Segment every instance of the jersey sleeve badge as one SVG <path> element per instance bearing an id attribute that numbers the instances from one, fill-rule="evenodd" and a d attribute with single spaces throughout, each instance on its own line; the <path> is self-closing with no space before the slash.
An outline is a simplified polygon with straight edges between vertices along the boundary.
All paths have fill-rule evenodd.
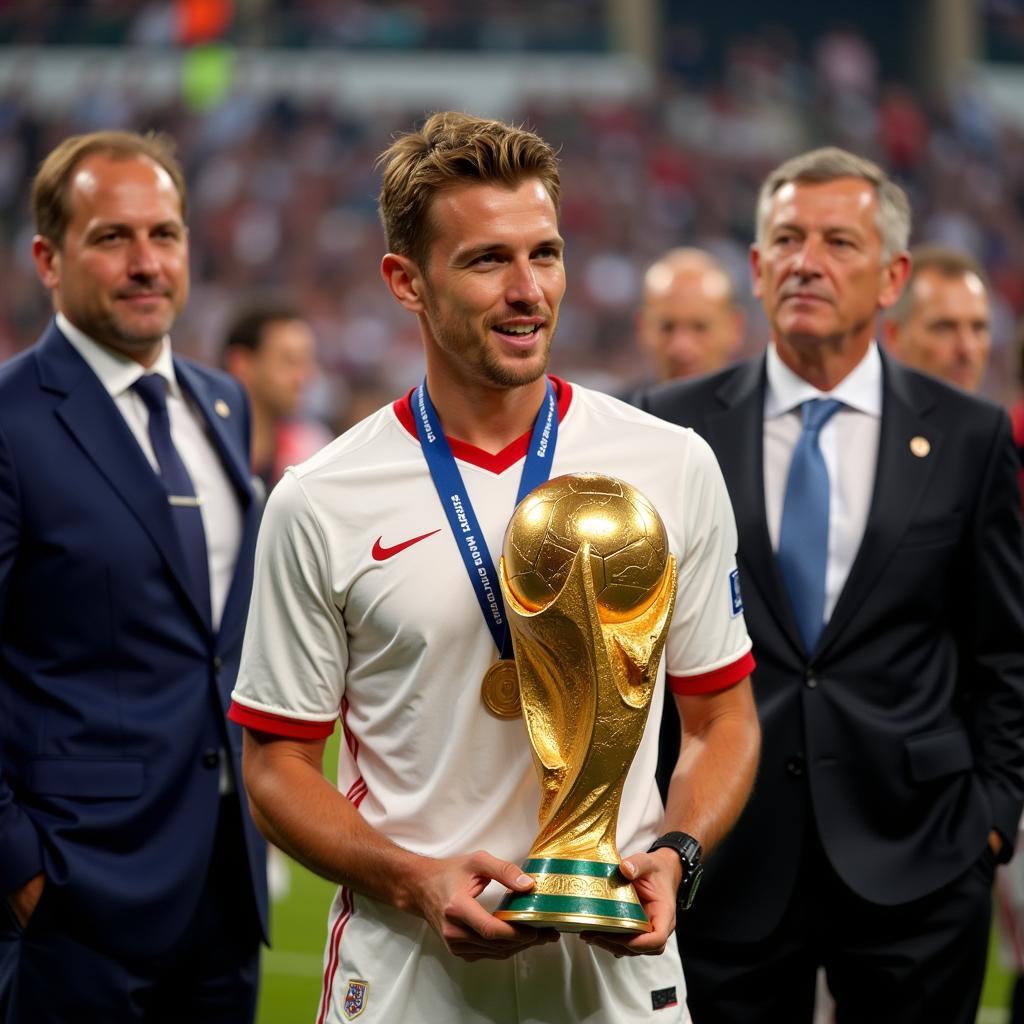
<path id="1" fill-rule="evenodd" d="M 732 570 L 729 575 L 729 582 L 731 605 L 731 614 L 733 618 L 739 615 L 743 612 L 743 604 L 740 590 L 739 577 L 739 573 L 738 568 Z"/>

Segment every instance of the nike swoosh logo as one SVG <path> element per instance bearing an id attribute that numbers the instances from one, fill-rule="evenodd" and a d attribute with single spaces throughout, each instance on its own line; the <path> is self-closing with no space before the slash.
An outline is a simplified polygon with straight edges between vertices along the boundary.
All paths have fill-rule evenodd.
<path id="1" fill-rule="evenodd" d="M 373 558 L 378 561 L 383 561 L 390 558 L 413 545 L 432 536 L 441 531 L 438 529 L 410 539 L 391 547 L 384 547 L 381 543 L 382 537 L 378 537 L 373 546 L 371 553 Z"/>

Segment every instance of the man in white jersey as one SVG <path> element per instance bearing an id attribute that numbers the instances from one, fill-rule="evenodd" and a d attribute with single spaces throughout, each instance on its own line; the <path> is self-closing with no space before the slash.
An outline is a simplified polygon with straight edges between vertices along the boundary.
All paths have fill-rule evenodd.
<path id="1" fill-rule="evenodd" d="M 687 1022 L 683 977 L 672 937 L 678 897 L 690 898 L 700 859 L 727 831 L 748 797 L 758 756 L 759 734 L 748 678 L 753 665 L 736 582 L 734 521 L 720 473 L 707 445 L 691 432 L 665 424 L 616 401 L 545 375 L 565 280 L 557 218 L 559 186 L 555 154 L 537 135 L 491 121 L 445 112 L 393 143 L 384 155 L 381 206 L 389 247 L 381 272 L 393 296 L 419 320 L 427 360 L 426 384 L 359 424 L 281 480 L 265 509 L 243 663 L 230 715 L 246 727 L 245 775 L 257 821 L 275 843 L 340 886 L 332 907 L 318 1024 L 350 1020 L 420 1022 Z M 636 886 L 654 930 L 642 935 L 565 934 L 506 923 L 492 913 L 505 887 L 526 892 L 534 885 L 519 867 L 536 833 L 540 792 L 522 719 L 494 718 L 481 701 L 481 680 L 499 652 L 447 518 L 452 504 L 476 523 L 490 553 L 497 555 L 525 468 L 548 475 L 594 470 L 623 478 L 644 493 L 661 512 L 679 568 L 679 592 L 664 659 L 686 736 L 665 810 L 653 781 L 664 687 L 657 686 L 647 730 L 626 781 L 618 829 L 623 872 Z M 340 717 L 344 732 L 336 791 L 322 776 L 323 744 Z M 443 435 L 457 486 L 451 493 L 435 485 L 437 435 Z M 533 445 L 530 431 L 546 415 L 552 433 Z"/>

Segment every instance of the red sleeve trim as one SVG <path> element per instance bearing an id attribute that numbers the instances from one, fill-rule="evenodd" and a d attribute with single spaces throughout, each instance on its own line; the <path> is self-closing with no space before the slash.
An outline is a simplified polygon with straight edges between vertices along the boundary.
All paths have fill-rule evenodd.
<path id="1" fill-rule="evenodd" d="M 676 676 L 669 674 L 667 678 L 669 687 L 673 693 L 681 695 L 693 695 L 711 693 L 724 690 L 738 683 L 751 674 L 756 666 L 752 653 L 748 652 L 737 661 L 707 673 L 689 676 Z"/>
<path id="2" fill-rule="evenodd" d="M 232 702 L 228 712 L 228 718 L 237 723 L 252 730 L 287 737 L 302 739 L 326 739 L 334 732 L 335 721 L 313 722 L 298 720 L 254 709 Z"/>

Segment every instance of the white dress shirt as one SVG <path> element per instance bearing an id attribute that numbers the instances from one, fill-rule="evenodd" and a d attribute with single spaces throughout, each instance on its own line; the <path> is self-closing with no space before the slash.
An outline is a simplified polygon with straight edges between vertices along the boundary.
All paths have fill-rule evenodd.
<path id="1" fill-rule="evenodd" d="M 810 398 L 836 399 L 844 404 L 821 429 L 820 446 L 830 483 L 828 550 L 824 610 L 826 624 L 830 618 L 853 563 L 863 537 L 874 487 L 882 406 L 882 363 L 874 340 L 862 360 L 831 392 L 821 392 L 784 365 L 772 343 L 767 350 L 767 387 L 765 400 L 763 443 L 766 517 L 773 551 L 778 549 L 784 498 L 791 459 L 802 429 L 801 404 Z"/>
<path id="2" fill-rule="evenodd" d="M 234 572 L 242 537 L 242 510 L 234 488 L 207 432 L 205 420 L 183 393 L 176 379 L 169 340 L 165 336 L 158 359 L 148 371 L 135 361 L 94 341 L 58 312 L 56 319 L 58 327 L 95 373 L 114 401 L 155 472 L 159 473 L 159 466 L 150 441 L 148 429 L 148 411 L 142 399 L 131 387 L 146 372 L 158 373 L 168 381 L 167 404 L 173 442 L 189 474 L 198 497 L 208 552 L 212 624 L 215 632 L 219 625 Z"/>

